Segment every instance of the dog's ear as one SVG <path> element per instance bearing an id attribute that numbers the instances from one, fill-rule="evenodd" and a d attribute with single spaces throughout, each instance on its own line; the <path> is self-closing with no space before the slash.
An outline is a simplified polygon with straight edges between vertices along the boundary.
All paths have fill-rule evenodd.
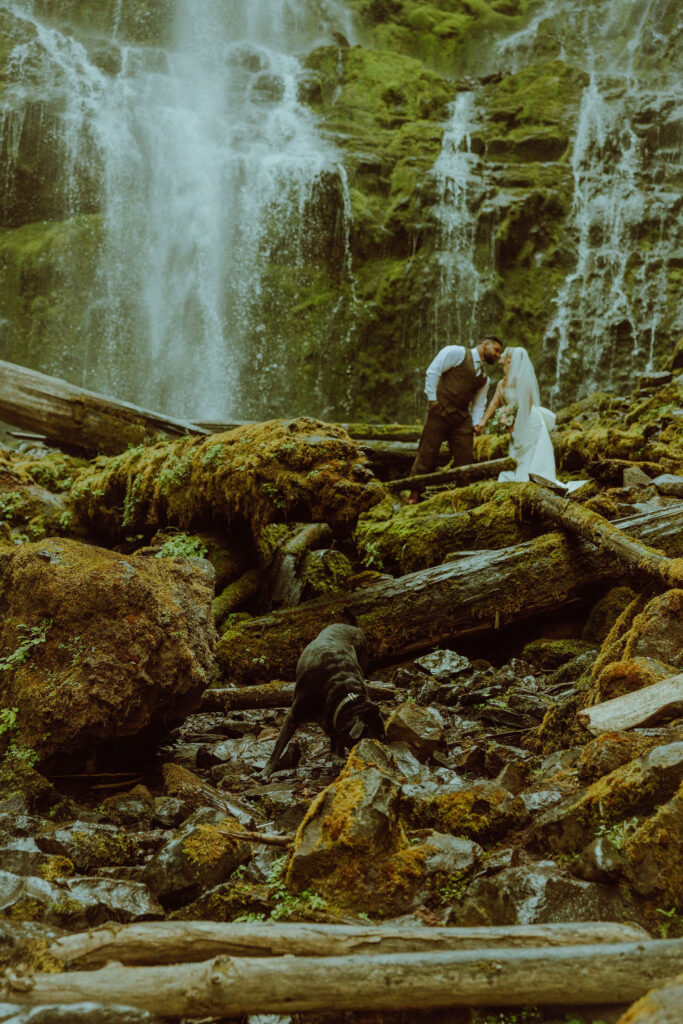
<path id="1" fill-rule="evenodd" d="M 361 738 L 365 730 L 365 725 L 361 719 L 355 719 L 349 733 L 350 739 L 357 740 Z"/>

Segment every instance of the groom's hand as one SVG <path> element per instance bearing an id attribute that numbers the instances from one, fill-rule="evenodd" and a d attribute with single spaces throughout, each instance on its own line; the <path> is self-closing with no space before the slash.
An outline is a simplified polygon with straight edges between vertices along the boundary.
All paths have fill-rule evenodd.
<path id="1" fill-rule="evenodd" d="M 481 435 L 483 431 L 484 427 L 484 426 L 481 422 L 475 425 L 474 426 L 474 431 L 477 435 Z"/>

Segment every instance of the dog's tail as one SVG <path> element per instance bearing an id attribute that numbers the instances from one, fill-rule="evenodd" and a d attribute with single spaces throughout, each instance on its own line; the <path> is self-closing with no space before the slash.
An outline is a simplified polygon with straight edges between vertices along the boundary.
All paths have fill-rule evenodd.
<path id="1" fill-rule="evenodd" d="M 342 612 L 348 624 L 353 626 L 359 628 L 359 623 L 356 616 L 352 610 L 347 606 L 343 606 Z"/>

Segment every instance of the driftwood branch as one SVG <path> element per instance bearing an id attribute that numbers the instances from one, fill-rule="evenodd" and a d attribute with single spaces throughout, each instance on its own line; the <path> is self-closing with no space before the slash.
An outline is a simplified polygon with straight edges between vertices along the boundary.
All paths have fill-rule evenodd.
<path id="1" fill-rule="evenodd" d="M 515 470 L 517 463 L 513 458 L 500 458 L 425 474 L 391 480 L 386 484 L 387 488 L 393 490 L 410 489 L 419 492 L 430 486 L 448 483 L 457 488 L 478 481 L 495 477 L 502 471 Z"/>
<path id="2" fill-rule="evenodd" d="M 7 362 L 0 361 L 0 419 L 41 435 L 53 443 L 88 453 L 118 454 L 128 447 L 149 441 L 160 434 L 170 437 L 181 437 L 187 434 L 201 435 L 210 433 L 192 424 L 164 416 L 72 385 L 63 380 Z"/>
<path id="3" fill-rule="evenodd" d="M 202 961 L 218 955 L 245 956 L 280 956 L 285 955 L 317 957 L 437 952 L 446 950 L 548 948 L 561 946 L 613 944 L 649 940 L 648 933 L 636 925 L 600 922 L 459 928 L 455 927 L 426 927 L 418 929 L 342 925 L 274 923 L 227 924 L 210 922 L 159 921 L 126 925 L 107 924 L 97 929 L 58 938 L 49 948 L 50 955 L 70 966 L 89 967 L 101 966 L 112 960 L 130 965 L 144 965 Z"/>
<path id="4" fill-rule="evenodd" d="M 348 592 L 319 598 L 292 609 L 283 609 L 243 623 L 225 632 L 217 644 L 217 657 L 224 678 L 238 685 L 294 678 L 296 663 L 303 647 L 331 622 L 348 621 L 347 608 L 353 613 L 367 636 L 370 660 L 374 663 L 411 656 L 440 644 L 493 629 L 502 624 L 520 621 L 583 599 L 597 581 L 618 574 L 620 564 L 588 542 L 554 533 L 505 549 L 484 552 Z M 683 506 L 675 505 L 655 512 L 633 516 L 619 522 L 619 527 L 648 544 L 669 546 L 674 553 L 683 552 Z"/>
<path id="5" fill-rule="evenodd" d="M 290 1013 L 295 1011 L 372 1010 L 465 1006 L 565 1005 L 629 1002 L 677 976 L 683 954 L 683 939 L 606 945 L 560 947 L 553 949 L 504 949 L 318 958 L 305 957 L 239 958 L 221 956 L 202 963 L 147 967 L 127 967 L 112 963 L 99 970 L 5 978 L 5 998 L 27 1006 L 86 1001 L 133 1006 L 170 1018 L 236 1015 L 244 1013 Z"/>
<path id="6" fill-rule="evenodd" d="M 208 688 L 202 695 L 201 710 L 205 712 L 214 711 L 227 711 L 266 708 L 279 708 L 292 706 L 295 683 L 276 681 L 268 684 L 251 686 Z M 377 701 L 394 699 L 397 690 L 391 686 L 378 683 L 368 682 L 367 687 L 370 697 Z"/>
<path id="7" fill-rule="evenodd" d="M 578 713 L 578 721 L 595 736 L 608 731 L 624 730 L 651 724 L 663 718 L 683 714 L 683 672 L 631 693 L 603 702 Z"/>
<path id="8" fill-rule="evenodd" d="M 528 484 L 521 497 L 521 508 L 526 512 L 548 518 L 570 532 L 594 544 L 601 550 L 609 553 L 630 569 L 654 579 L 661 586 L 668 588 L 683 586 L 683 558 L 670 558 L 625 533 L 616 525 L 597 513 L 567 498 L 557 496 L 547 489 L 536 484 Z"/>

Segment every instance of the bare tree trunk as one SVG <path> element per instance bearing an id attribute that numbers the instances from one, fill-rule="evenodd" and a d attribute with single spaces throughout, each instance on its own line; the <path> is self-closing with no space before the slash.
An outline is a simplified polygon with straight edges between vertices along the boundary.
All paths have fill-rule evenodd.
<path id="1" fill-rule="evenodd" d="M 477 481 L 497 477 L 500 472 L 515 469 L 517 464 L 515 460 L 509 457 L 480 462 L 445 470 L 409 477 L 401 478 L 389 481 L 386 486 L 391 490 L 411 489 L 420 492 L 430 486 L 439 484 L 450 483 L 455 487 L 461 487 Z"/>
<path id="2" fill-rule="evenodd" d="M 181 437 L 187 434 L 204 435 L 210 432 L 192 424 L 170 418 L 79 388 L 60 379 L 0 360 L 0 420 L 37 433 L 56 444 L 88 453 L 118 454 L 131 445 L 137 445 L 161 435 L 168 437 Z"/>
<path id="3" fill-rule="evenodd" d="M 284 609 L 244 623 L 224 633 L 217 645 L 217 658 L 224 677 L 238 685 L 293 678 L 296 663 L 303 647 L 327 624 L 347 620 L 346 608 L 354 614 L 367 637 L 371 662 L 410 656 L 442 643 L 494 629 L 504 623 L 517 622 L 581 599 L 596 581 L 623 572 L 622 565 L 587 541 L 579 541 L 554 533 L 508 548 L 482 553 L 352 591 L 316 599 L 292 609 Z M 656 512 L 633 516 L 619 522 L 620 528 L 650 544 L 668 546 L 674 554 L 683 553 L 683 507 L 676 505 Z"/>
<path id="4" fill-rule="evenodd" d="M 202 961 L 218 955 L 247 956 L 275 956 L 284 955 L 317 957 L 390 954 L 406 952 L 423 953 L 449 950 L 550 947 L 580 945 L 599 945 L 649 940 L 648 932 L 636 925 L 605 922 L 596 922 L 461 928 L 453 927 L 425 927 L 413 930 L 389 927 L 314 924 L 270 923 L 228 924 L 201 921 L 185 922 L 160 921 L 125 925 L 108 924 L 96 929 L 59 938 L 49 948 L 49 954 L 71 966 L 88 967 L 101 966 L 112 960 L 130 965 L 144 965 Z"/>
<path id="5" fill-rule="evenodd" d="M 683 951 L 683 939 L 598 946 L 573 946 L 550 949 L 501 949 L 430 953 L 316 958 L 305 957 L 239 958 L 223 956 L 198 964 L 149 967 L 126 967 L 113 963 L 97 971 L 15 977 L 5 973 L 6 998 L 26 1006 L 87 1001 L 133 1006 L 173 1018 L 247 1014 L 365 1009 L 386 1010 L 455 1006 L 586 1005 L 601 1003 L 621 1004 L 637 999 L 654 986 L 666 983 L 679 973 Z"/>
<path id="6" fill-rule="evenodd" d="M 604 732 L 624 730 L 651 724 L 665 717 L 671 717 L 683 713 L 683 672 L 634 692 L 609 700 L 579 712 L 578 719 L 585 728 L 596 736 Z"/>
<path id="7" fill-rule="evenodd" d="M 566 530 L 594 544 L 601 550 L 609 553 L 630 569 L 654 579 L 659 585 L 668 588 L 683 586 L 683 558 L 669 558 L 626 534 L 614 524 L 595 512 L 567 498 L 557 496 L 547 489 L 536 484 L 529 484 L 523 491 L 520 501 L 523 511 L 550 519 Z"/>

